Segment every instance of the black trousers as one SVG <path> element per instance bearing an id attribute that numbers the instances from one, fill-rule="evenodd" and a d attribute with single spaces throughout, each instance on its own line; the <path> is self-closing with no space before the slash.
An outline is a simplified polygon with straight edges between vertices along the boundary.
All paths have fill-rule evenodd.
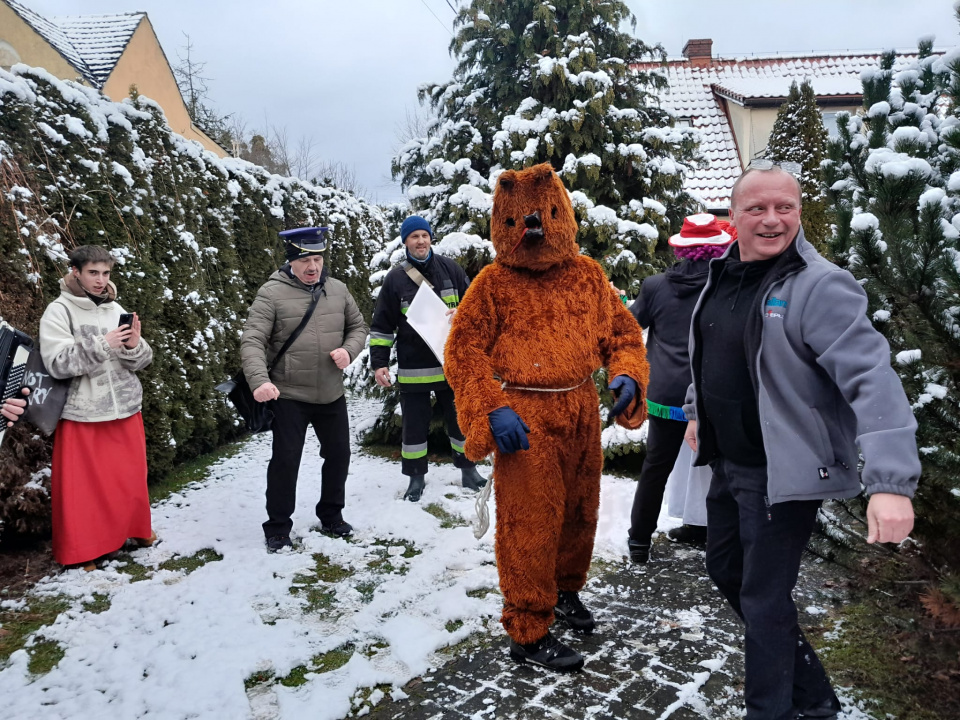
<path id="1" fill-rule="evenodd" d="M 833 690 L 817 655 L 800 630 L 792 594 L 798 577 L 801 556 L 811 536 L 820 500 L 784 502 L 769 506 L 766 497 L 767 466 L 747 467 L 721 458 L 711 464 L 714 472 L 707 498 L 708 532 L 706 563 L 708 572 L 722 594 L 745 623 L 745 698 L 748 720 L 785 720 L 794 718 L 796 711 L 812 707 L 832 697 Z"/>
<path id="2" fill-rule="evenodd" d="M 401 391 L 402 433 L 402 452 L 401 473 L 408 476 L 426 474 L 428 466 L 427 459 L 427 443 L 432 412 L 430 391 Z M 434 390 L 437 402 L 441 408 L 451 448 L 454 464 L 458 469 L 475 466 L 463 454 L 464 437 L 458 425 L 453 391 L 448 387 L 441 387 Z"/>
<path id="3" fill-rule="evenodd" d="M 678 421 L 648 416 L 647 451 L 635 493 L 631 514 L 631 525 L 629 536 L 632 540 L 644 544 L 649 544 L 657 523 L 667 482 L 681 449 L 687 423 Z"/>
<path id="4" fill-rule="evenodd" d="M 321 475 L 321 497 L 316 507 L 317 517 L 326 525 L 340 519 L 345 502 L 345 486 L 350 460 L 349 426 L 345 396 L 329 404 L 316 404 L 281 398 L 274 402 L 273 437 L 272 456 L 267 473 L 266 505 L 268 520 L 262 524 L 266 538 L 278 535 L 289 535 L 292 527 L 292 516 L 296 503 L 296 488 L 307 428 L 312 425 L 321 448 L 320 455 L 323 460 Z"/>

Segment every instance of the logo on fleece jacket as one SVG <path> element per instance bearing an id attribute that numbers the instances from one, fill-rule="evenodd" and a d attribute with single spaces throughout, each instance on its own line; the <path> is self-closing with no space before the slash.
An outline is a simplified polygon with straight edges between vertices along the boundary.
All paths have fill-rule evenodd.
<path id="1" fill-rule="evenodd" d="M 784 319 L 787 305 L 787 301 L 779 299 L 775 297 L 771 297 L 765 304 L 764 315 L 767 318 L 777 318 Z"/>

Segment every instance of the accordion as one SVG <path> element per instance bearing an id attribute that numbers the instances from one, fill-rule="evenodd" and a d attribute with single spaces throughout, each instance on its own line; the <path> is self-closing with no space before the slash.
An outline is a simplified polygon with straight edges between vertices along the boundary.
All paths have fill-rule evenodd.
<path id="1" fill-rule="evenodd" d="M 31 337 L 0 320 L 0 403 L 10 398 L 19 397 L 24 384 L 28 360 L 33 350 L 33 342 Z M 4 431 L 7 422 L 4 418 L 0 430 L 0 442 Z"/>

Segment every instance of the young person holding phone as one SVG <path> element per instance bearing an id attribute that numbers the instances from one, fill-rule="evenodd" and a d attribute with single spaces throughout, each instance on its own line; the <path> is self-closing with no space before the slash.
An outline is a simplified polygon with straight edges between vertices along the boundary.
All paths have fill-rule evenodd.
<path id="1" fill-rule="evenodd" d="M 109 278 L 115 260 L 103 246 L 82 246 L 70 253 L 70 272 L 60 281 L 61 295 L 46 308 L 40 324 L 40 347 L 45 366 L 53 378 L 74 379 L 55 435 L 52 468 L 53 553 L 59 564 L 93 570 L 95 559 L 121 548 L 129 537 L 146 546 L 157 540 L 151 528 L 144 429 L 141 415 L 142 389 L 135 373 L 151 363 L 153 351 L 141 335 L 141 322 L 135 313 L 127 313 L 116 301 L 116 288 Z"/>

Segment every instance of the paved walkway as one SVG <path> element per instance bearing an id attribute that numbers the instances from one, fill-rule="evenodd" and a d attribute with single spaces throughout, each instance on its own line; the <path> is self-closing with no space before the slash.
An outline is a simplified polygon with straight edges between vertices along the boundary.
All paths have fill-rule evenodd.
<path id="1" fill-rule="evenodd" d="M 527 666 L 518 666 L 507 656 L 506 637 L 496 620 L 489 621 L 489 634 L 457 650 L 451 661 L 405 687 L 408 699 L 382 701 L 370 715 L 379 720 L 402 718 L 409 720 L 499 719 L 538 720 L 552 718 L 607 720 L 626 718 L 652 719 L 741 718 L 743 657 L 740 644 L 742 627 L 705 574 L 702 552 L 666 543 L 656 545 L 657 557 L 648 566 L 634 566 L 626 562 L 606 566 L 590 580 L 582 598 L 598 619 L 598 627 L 592 636 L 581 636 L 563 628 L 560 637 L 586 655 L 584 672 L 566 676 Z M 797 593 L 802 624 L 818 624 L 818 616 L 836 600 L 818 588 L 821 571 L 811 568 Z M 849 718 L 865 716 L 853 710 Z"/>

